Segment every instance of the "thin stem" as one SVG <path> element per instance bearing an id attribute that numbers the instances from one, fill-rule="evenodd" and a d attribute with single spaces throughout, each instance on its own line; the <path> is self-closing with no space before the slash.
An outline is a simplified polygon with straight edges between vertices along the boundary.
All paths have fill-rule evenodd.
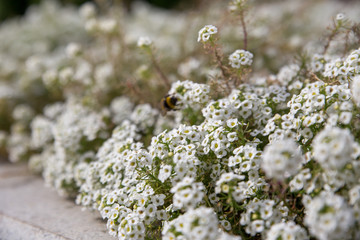
<path id="1" fill-rule="evenodd" d="M 356 35 L 357 39 L 357 42 L 359 46 L 360 44 L 360 24 L 354 24 L 351 28 L 352 32 Z"/>
<path id="2" fill-rule="evenodd" d="M 352 30 L 347 30 L 345 37 L 345 44 L 344 48 L 343 57 L 346 55 L 347 51 L 349 46 L 348 47 L 349 43 L 349 35 L 351 31 Z"/>
<path id="3" fill-rule="evenodd" d="M 222 57 L 218 50 L 216 46 L 214 48 L 214 53 L 217 64 L 220 68 L 221 72 L 225 82 L 228 92 L 230 92 L 231 88 L 228 77 L 228 72 L 226 68 L 222 63 Z"/>
<path id="4" fill-rule="evenodd" d="M 243 38 L 244 46 L 244 50 L 247 50 L 247 31 L 245 22 L 244 18 L 244 14 L 245 13 L 241 12 L 240 17 L 240 19 L 243 31 L 244 39 Z"/>
<path id="5" fill-rule="evenodd" d="M 227 69 L 223 66 L 222 62 L 222 58 L 219 52 L 218 51 L 218 50 L 215 46 L 214 50 L 215 58 L 217 63 L 221 70 L 223 77 L 226 78 L 228 74 L 227 73 Z"/>
<path id="6" fill-rule="evenodd" d="M 335 28 L 333 29 L 331 34 L 330 34 L 328 38 L 325 47 L 324 45 L 324 50 L 323 55 L 325 55 L 329 47 L 331 42 L 338 32 L 337 30 L 339 29 L 337 28 L 335 22 L 334 24 Z"/>
<path id="7" fill-rule="evenodd" d="M 168 88 L 172 87 L 171 86 L 169 79 L 168 79 L 161 69 L 156 60 L 152 52 L 152 50 L 150 53 L 151 59 L 156 71 L 167 87 Z"/>
<path id="8" fill-rule="evenodd" d="M 333 39 L 336 34 L 336 32 L 333 32 L 329 37 L 327 43 L 326 41 L 326 45 L 325 45 L 323 54 L 325 55 L 329 47 L 330 43 Z"/>
<path id="9" fill-rule="evenodd" d="M 317 75 L 312 72 L 310 72 L 310 79 L 312 82 L 319 81 L 324 82 L 324 81 L 320 79 L 316 76 Z"/>
<path id="10" fill-rule="evenodd" d="M 134 96 L 138 96 L 141 100 L 142 99 L 142 95 L 143 96 L 139 88 L 129 80 L 128 81 L 127 79 L 126 84 L 129 90 L 131 91 L 136 95 Z"/>

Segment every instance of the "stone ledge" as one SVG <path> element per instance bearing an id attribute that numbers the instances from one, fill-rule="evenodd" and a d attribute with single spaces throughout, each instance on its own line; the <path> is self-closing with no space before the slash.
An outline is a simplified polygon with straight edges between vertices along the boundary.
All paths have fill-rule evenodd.
<path id="1" fill-rule="evenodd" d="M 0 239 L 27 240 L 37 240 L 41 239 L 52 240 L 61 240 L 70 239 L 61 236 L 54 233 L 50 233 L 50 232 L 35 226 L 30 225 L 29 223 L 23 222 L 13 218 L 0 213 Z"/>
<path id="2" fill-rule="evenodd" d="M 25 240 L 36 240 L 40 239 L 53 240 L 58 240 L 71 239 L 78 240 L 82 239 L 86 240 L 91 239 L 112 240 L 116 239 L 107 234 L 106 223 L 100 217 L 98 212 L 82 211 L 80 206 L 75 205 L 73 202 L 62 198 L 53 190 L 45 187 L 43 180 L 39 177 L 31 175 L 27 170 L 26 165 L 14 165 L 6 163 L 0 163 L 0 239 Z"/>

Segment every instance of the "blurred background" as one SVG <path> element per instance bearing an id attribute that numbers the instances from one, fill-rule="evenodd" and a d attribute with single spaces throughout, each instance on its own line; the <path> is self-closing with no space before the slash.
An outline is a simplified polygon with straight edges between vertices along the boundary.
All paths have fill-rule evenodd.
<path id="1" fill-rule="evenodd" d="M 0 0 L 0 21 L 16 16 L 24 14 L 26 10 L 29 6 L 34 4 L 38 4 L 43 1 L 49 1 L 47 0 L 11 0 L 13 1 L 5 0 Z M 177 8 L 181 9 L 191 7 L 195 7 L 199 5 L 203 1 L 199 0 L 141 0 L 147 2 L 152 5 L 162 8 L 168 9 Z M 125 5 L 130 9 L 131 2 L 135 0 L 94 0 L 93 2 L 97 3 L 106 1 L 109 4 L 120 2 Z M 65 4 L 80 5 L 90 0 L 62 0 L 58 2 Z"/>
<path id="2" fill-rule="evenodd" d="M 160 8 L 169 9 L 179 9 L 181 10 L 189 8 L 195 9 L 198 8 L 212 0 L 93 0 L 92 2 L 98 3 L 102 3 L 106 2 L 108 4 L 121 3 L 125 5 L 130 12 L 130 7 L 132 2 L 137 1 L 141 1 L 146 2 L 152 5 Z M 0 22 L 8 18 L 16 16 L 23 15 L 28 7 L 34 4 L 38 4 L 43 1 L 50 1 L 48 0 L 11 0 L 13 1 L 5 0 L 0 0 Z M 91 0 L 57 0 L 64 4 L 80 5 Z M 326 1 L 351 2 L 355 2 L 360 0 L 323 0 Z M 261 2 L 278 2 L 284 0 L 261 0 Z"/>

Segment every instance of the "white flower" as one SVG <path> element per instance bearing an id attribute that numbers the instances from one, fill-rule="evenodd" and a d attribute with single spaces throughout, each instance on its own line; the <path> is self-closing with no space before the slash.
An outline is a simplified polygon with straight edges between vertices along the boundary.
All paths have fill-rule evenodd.
<path id="1" fill-rule="evenodd" d="M 350 189 L 349 194 L 350 200 L 350 204 L 354 205 L 355 203 L 359 202 L 360 198 L 360 185 L 356 185 L 356 186 Z"/>
<path id="2" fill-rule="evenodd" d="M 107 195 L 106 198 L 107 202 L 106 200 L 106 204 L 110 205 L 114 203 L 116 199 L 116 195 L 112 193 L 112 194 Z"/>
<path id="3" fill-rule="evenodd" d="M 360 106 L 360 75 L 356 75 L 352 80 L 351 87 L 352 97 L 353 101 L 358 105 L 356 106 Z"/>
<path id="4" fill-rule="evenodd" d="M 242 66 L 250 66 L 252 63 L 253 55 L 251 52 L 244 50 L 240 50 L 238 49 L 229 56 L 229 61 L 232 67 L 235 68 L 239 68 Z"/>
<path id="5" fill-rule="evenodd" d="M 281 68 L 278 74 L 277 75 L 277 79 L 281 84 L 282 85 L 286 85 L 294 79 L 298 73 L 298 72 L 300 69 L 300 67 L 299 66 L 295 64 L 290 64 L 292 65 L 287 65 Z"/>
<path id="6" fill-rule="evenodd" d="M 348 129 L 341 129 L 337 127 L 328 127 L 323 130 L 314 138 L 313 143 L 313 154 L 314 158 L 318 161 L 323 168 L 328 169 L 333 169 L 335 170 L 340 169 L 353 159 L 352 158 L 354 139 L 352 135 Z"/>
<path id="7" fill-rule="evenodd" d="M 349 229 L 353 226 L 354 222 L 354 218 L 353 213 L 350 207 L 346 203 L 342 197 L 331 192 L 321 192 L 321 194 L 313 199 L 309 201 L 309 203 L 305 205 L 306 210 L 305 213 L 306 213 L 304 221 L 305 225 L 309 228 L 311 234 L 316 237 L 320 240 L 327 240 L 348 239 Z"/>
<path id="8" fill-rule="evenodd" d="M 339 21 L 341 21 L 345 19 L 345 14 L 343 13 L 338 13 L 336 16 L 336 20 Z"/>
<path id="9" fill-rule="evenodd" d="M 225 192 L 223 193 L 228 193 L 229 189 L 229 187 L 228 183 L 232 182 L 233 181 L 239 182 L 242 180 L 244 180 L 245 176 L 236 174 L 232 173 L 234 172 L 231 172 L 227 173 L 223 173 L 220 177 L 220 178 L 216 183 L 215 192 L 218 193 Z"/>
<path id="10" fill-rule="evenodd" d="M 114 74 L 114 69 L 111 63 L 104 63 L 97 66 L 96 67 L 94 73 L 94 78 L 99 89 L 108 89 L 110 85 L 109 82 L 112 78 Z"/>
<path id="11" fill-rule="evenodd" d="M 66 55 L 70 58 L 75 58 L 75 57 L 80 55 L 82 50 L 80 45 L 76 43 L 72 43 L 74 42 L 70 43 L 66 46 Z"/>
<path id="12" fill-rule="evenodd" d="M 109 34 L 113 33 L 117 31 L 118 24 L 116 20 L 115 19 L 107 18 L 108 19 L 103 19 L 98 22 L 98 26 L 100 31 L 104 33 Z"/>
<path id="13" fill-rule="evenodd" d="M 289 139 L 282 140 L 276 141 L 266 147 L 263 154 L 263 162 L 262 166 L 267 176 L 275 179 L 282 180 L 297 173 L 301 166 L 303 159 L 300 149 L 294 141 Z"/>
<path id="14" fill-rule="evenodd" d="M 17 121 L 26 123 L 32 120 L 35 114 L 34 110 L 28 105 L 24 104 L 18 104 L 13 110 L 12 114 L 13 118 Z"/>
<path id="15" fill-rule="evenodd" d="M 53 124 L 51 121 L 44 117 L 40 116 L 36 116 L 32 122 L 31 125 L 32 133 L 31 131 L 32 146 L 36 148 L 42 147 L 53 138 L 53 136 L 51 130 Z"/>
<path id="16" fill-rule="evenodd" d="M 238 124 L 238 120 L 234 118 L 232 119 L 230 119 L 226 121 L 226 123 L 229 128 L 233 128 L 237 126 Z"/>
<path id="17" fill-rule="evenodd" d="M 178 70 L 177 70 L 180 75 L 186 78 L 190 76 L 191 73 L 195 72 L 199 69 L 200 65 L 200 61 L 194 58 L 189 58 L 189 59 L 179 65 Z"/>
<path id="18" fill-rule="evenodd" d="M 293 191 L 298 191 L 304 188 L 304 185 L 307 179 L 308 181 L 311 177 L 310 169 L 306 168 L 303 170 L 298 174 L 291 180 L 289 186 L 290 184 L 290 190 Z"/>
<path id="19" fill-rule="evenodd" d="M 42 76 L 42 80 L 45 86 L 49 88 L 50 88 L 56 84 L 57 79 L 58 75 L 57 71 L 51 69 L 44 72 L 44 74 Z"/>
<path id="20" fill-rule="evenodd" d="M 220 223 L 224 229 L 228 231 L 231 230 L 231 223 L 229 221 L 225 220 L 221 220 Z"/>
<path id="21" fill-rule="evenodd" d="M 65 85 L 71 81 L 74 75 L 74 71 L 73 68 L 69 67 L 67 67 L 63 69 L 59 72 L 59 80 L 62 85 Z"/>
<path id="22" fill-rule="evenodd" d="M 146 208 L 146 215 L 152 217 L 154 217 L 156 213 L 156 206 L 153 204 L 149 204 Z"/>
<path id="23" fill-rule="evenodd" d="M 309 239 L 306 232 L 303 228 L 291 221 L 289 222 L 283 222 L 272 225 L 270 229 L 267 233 L 267 240 L 287 239 L 300 240 L 305 240 Z"/>
<path id="24" fill-rule="evenodd" d="M 218 240 L 220 233 L 218 225 L 220 224 L 213 209 L 204 207 L 200 207 L 196 209 L 191 209 L 168 223 L 171 225 L 165 228 L 162 233 L 163 235 L 163 239 L 186 239 L 209 240 Z M 172 236 L 172 232 L 168 231 L 174 227 L 177 233 L 176 238 L 169 238 Z"/>
<path id="25" fill-rule="evenodd" d="M 341 112 L 341 113 L 338 120 L 339 122 L 346 125 L 347 124 L 349 124 L 352 119 L 352 112 Z"/>
<path id="26" fill-rule="evenodd" d="M 229 5 L 229 8 L 228 6 L 229 11 L 233 12 L 237 10 L 243 10 L 246 5 L 248 1 L 249 0 L 232 0 Z"/>
<path id="27" fill-rule="evenodd" d="M 203 42 L 207 42 L 210 38 L 210 37 L 218 32 L 217 28 L 215 26 L 211 25 L 207 25 L 200 29 L 200 30 L 198 34 L 198 38 L 197 40 L 198 42 L 202 41 Z"/>
<path id="28" fill-rule="evenodd" d="M 114 123 L 119 124 L 124 120 L 127 119 L 129 119 L 133 109 L 134 105 L 130 100 L 130 99 L 124 96 L 120 97 L 118 97 L 113 99 L 110 105 L 110 109 L 112 114 L 112 119 Z"/>
<path id="29" fill-rule="evenodd" d="M 137 42 L 137 46 L 143 48 L 143 47 L 147 47 L 151 45 L 152 44 L 152 40 L 148 37 L 146 36 L 142 36 L 141 38 L 140 36 Z"/>
<path id="30" fill-rule="evenodd" d="M 227 138 L 229 142 L 234 142 L 234 141 L 238 140 L 238 137 L 236 132 L 230 132 L 232 133 L 227 134 Z"/>
<path id="31" fill-rule="evenodd" d="M 181 103 L 181 106 L 185 108 L 189 107 L 193 109 L 200 110 L 207 102 L 208 104 L 209 98 L 210 86 L 206 84 L 202 84 L 194 83 L 188 80 L 184 81 L 178 81 L 172 84 L 172 86 L 169 92 L 169 94 L 175 94 L 178 98 Z M 182 91 L 178 93 L 178 89 L 182 89 Z"/>
<path id="32" fill-rule="evenodd" d="M 89 32 L 93 33 L 97 31 L 98 31 L 99 27 L 99 23 L 95 18 L 91 18 L 87 20 L 85 24 L 85 30 Z"/>
<path id="33" fill-rule="evenodd" d="M 170 165 L 163 165 L 165 166 L 161 166 L 161 168 L 159 172 L 159 176 L 158 177 L 161 182 L 163 182 L 170 177 L 172 168 Z"/>
<path id="34" fill-rule="evenodd" d="M 183 209 L 181 208 L 188 209 L 195 208 L 198 204 L 203 198 L 205 194 L 203 190 L 205 189 L 205 188 L 202 182 L 194 182 L 194 178 L 185 177 L 173 187 L 170 191 L 174 194 L 173 199 L 173 203 L 174 209 Z"/>
<path id="35" fill-rule="evenodd" d="M 80 16 L 84 18 L 85 19 L 93 18 L 96 14 L 95 4 L 94 6 L 94 4 L 90 2 L 87 2 L 85 3 L 80 7 L 79 12 Z"/>
<path id="36" fill-rule="evenodd" d="M 264 228 L 264 221 L 262 220 L 256 220 L 254 221 L 253 221 L 251 225 L 252 231 L 251 235 L 256 235 L 252 233 L 259 233 L 263 232 Z"/>
<path id="37" fill-rule="evenodd" d="M 255 236 L 257 233 L 264 232 L 265 228 L 274 222 L 278 222 L 281 221 L 281 216 L 286 216 L 288 212 L 288 208 L 284 207 L 282 201 L 275 207 L 275 201 L 266 199 L 267 200 L 262 200 L 255 198 L 253 200 L 249 201 L 245 208 L 247 209 L 241 214 L 240 224 L 244 226 L 246 233 L 250 234 L 251 236 Z"/>

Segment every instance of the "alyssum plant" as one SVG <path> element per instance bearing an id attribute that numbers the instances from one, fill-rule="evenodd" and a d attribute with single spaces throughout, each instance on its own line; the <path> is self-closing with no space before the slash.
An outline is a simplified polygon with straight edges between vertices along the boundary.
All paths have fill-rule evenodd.
<path id="1" fill-rule="evenodd" d="M 284 69 L 273 79 L 280 83 L 260 86 L 248 84 L 234 85 L 237 80 L 245 76 L 245 69 L 252 64 L 253 54 L 240 48 L 228 56 L 229 65 L 223 63 L 216 42 L 218 30 L 214 25 L 207 25 L 199 31 L 198 41 L 207 44 L 206 48 L 213 52 L 222 74 L 225 89 L 232 90 L 228 96 L 215 100 L 209 98 L 210 86 L 186 81 L 173 83 L 169 93 L 177 98 L 184 116 L 190 111 L 200 116 L 196 124 L 183 124 L 154 136 L 149 146 L 145 146 L 135 138 L 137 126 L 126 121 L 114 130 L 112 137 L 105 142 L 96 154 L 96 161 L 83 168 L 84 177 L 76 203 L 99 210 L 103 218 L 107 219 L 109 233 L 121 239 L 151 239 L 155 238 L 172 239 L 290 239 L 355 239 L 359 237 L 360 173 L 358 169 L 360 152 L 358 114 L 359 56 L 360 50 L 352 51 L 341 59 L 317 55 L 304 66 L 292 65 Z M 320 58 L 324 68 L 315 67 Z M 309 79 L 310 75 L 317 79 Z"/>
<path id="2" fill-rule="evenodd" d="M 86 4 L 81 9 L 86 30 L 96 39 L 91 43 L 71 43 L 66 48 L 66 57 L 50 65 L 42 66 L 42 86 L 63 100 L 45 106 L 41 114 L 21 104 L 13 111 L 14 121 L 8 149 L 15 157 L 30 156 L 30 167 L 43 174 L 46 183 L 56 188 L 63 195 L 76 197 L 76 204 L 99 211 L 105 220 L 110 234 L 120 239 L 274 239 L 360 239 L 360 70 L 359 27 L 340 13 L 335 17 L 328 36 L 318 45 L 314 44 L 317 53 L 304 54 L 294 63 L 283 66 L 276 75 L 258 76 L 254 65 L 273 66 L 257 38 L 263 29 L 247 19 L 250 8 L 246 0 L 232 0 L 229 9 L 232 17 L 239 20 L 241 36 L 222 37 L 222 32 L 233 32 L 234 26 L 203 24 L 196 37 L 192 36 L 192 44 L 180 42 L 182 47 L 196 50 L 172 51 L 170 56 L 162 55 L 163 46 L 149 37 L 141 37 L 136 43 L 130 31 L 126 33 L 125 19 L 132 21 L 114 10 L 104 17 L 97 17 L 94 5 Z M 167 95 L 177 100 L 164 117 L 160 111 L 144 100 L 154 98 L 168 86 Z M 171 23 L 168 30 L 172 44 L 176 43 L 183 31 L 177 31 Z M 16 143 L 26 136 L 28 144 L 19 150 Z M 181 81 L 171 75 L 170 71 L 176 71 Z M 28 136 L 24 127 L 30 122 L 30 132 Z M 15 137 L 16 129 L 24 135 Z M 252 42 L 262 49 L 252 48 Z M 279 47 L 277 54 L 285 50 Z M 147 15 L 143 9 L 140 16 Z"/>

